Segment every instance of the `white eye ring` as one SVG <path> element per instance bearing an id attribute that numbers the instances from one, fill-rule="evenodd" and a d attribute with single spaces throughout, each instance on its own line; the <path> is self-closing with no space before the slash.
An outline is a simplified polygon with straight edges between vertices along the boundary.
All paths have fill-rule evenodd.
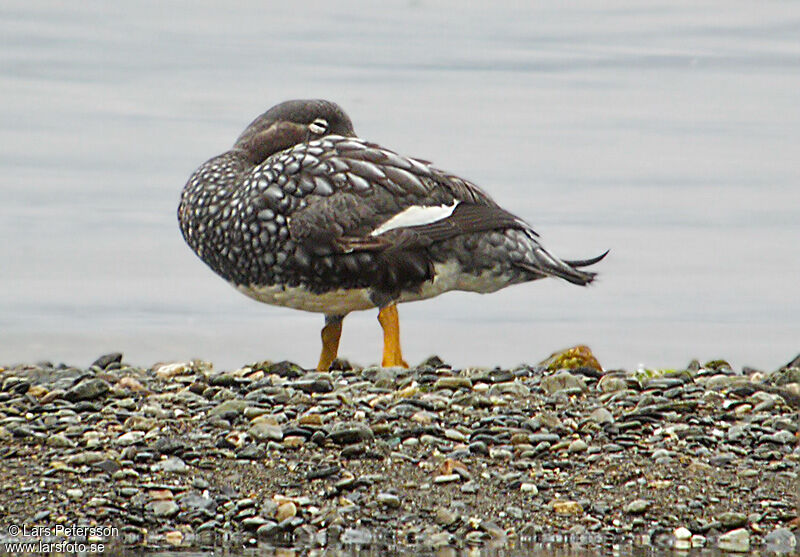
<path id="1" fill-rule="evenodd" d="M 308 128 L 310 132 L 316 135 L 321 135 L 327 132 L 329 128 L 329 124 L 324 118 L 318 118 L 308 125 Z"/>

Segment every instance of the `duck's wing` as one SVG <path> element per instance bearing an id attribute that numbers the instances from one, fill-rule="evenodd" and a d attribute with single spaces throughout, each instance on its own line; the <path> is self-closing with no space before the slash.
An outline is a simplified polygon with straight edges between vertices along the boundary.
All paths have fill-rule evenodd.
<path id="1" fill-rule="evenodd" d="M 426 162 L 401 156 L 377 145 L 353 138 L 338 138 L 334 136 L 321 141 L 328 143 L 317 158 L 316 164 L 306 166 L 293 177 L 300 183 L 314 184 L 314 190 L 306 199 L 305 206 L 291 214 L 290 227 L 292 238 L 319 254 L 344 253 L 355 251 L 381 251 L 401 246 L 405 249 L 421 248 L 460 234 L 506 228 L 529 228 L 527 224 L 499 206 L 480 189 L 466 181 L 439 171 Z"/>
<path id="2" fill-rule="evenodd" d="M 401 156 L 392 151 L 356 138 L 329 136 L 318 141 L 296 146 L 290 152 L 292 158 L 284 163 L 284 170 L 294 182 L 289 188 L 308 192 L 301 205 L 288 218 L 289 234 L 311 257 L 334 258 L 353 253 L 363 254 L 361 268 L 348 265 L 344 272 L 371 274 L 382 290 L 394 291 L 416 285 L 433 278 L 433 264 L 426 249 L 433 244 L 461 235 L 494 230 L 518 229 L 524 234 L 527 254 L 519 260 L 519 266 L 536 277 L 553 275 L 578 283 L 588 283 L 594 275 L 580 271 L 573 266 L 553 256 L 540 245 L 535 231 L 524 221 L 498 205 L 481 189 L 467 181 L 441 171 L 424 161 Z"/>

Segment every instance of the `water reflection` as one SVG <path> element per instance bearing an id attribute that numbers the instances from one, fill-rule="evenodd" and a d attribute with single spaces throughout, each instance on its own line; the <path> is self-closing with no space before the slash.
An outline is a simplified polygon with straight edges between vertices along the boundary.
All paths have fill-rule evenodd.
<path id="1" fill-rule="evenodd" d="M 634 557 L 654 557 L 673 553 L 671 549 L 647 546 L 617 545 L 606 546 L 574 545 L 558 543 L 522 543 L 514 545 L 475 547 L 470 547 L 459 549 L 447 546 L 434 549 L 397 546 L 369 546 L 355 545 L 326 548 L 297 548 L 273 547 L 262 545 L 246 549 L 218 547 L 212 550 L 183 552 L 177 551 L 155 551 L 139 552 L 132 550 L 123 552 L 122 557 L 139 557 L 145 555 L 156 557 L 391 557 L 414 556 L 441 557 L 595 557 L 599 555 Z M 718 550 L 709 548 L 696 548 L 689 551 L 683 551 L 676 553 L 687 557 L 720 557 L 728 554 Z"/>

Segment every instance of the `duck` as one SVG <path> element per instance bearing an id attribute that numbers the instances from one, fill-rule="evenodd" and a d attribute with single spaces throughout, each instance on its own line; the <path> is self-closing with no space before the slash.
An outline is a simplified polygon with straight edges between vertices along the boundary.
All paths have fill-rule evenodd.
<path id="1" fill-rule="evenodd" d="M 597 273 L 583 269 L 601 261 L 609 252 L 584 260 L 562 260 L 544 248 L 538 235 L 526 221 L 500 206 L 481 188 L 422 159 L 408 157 L 358 136 L 348 115 L 337 104 L 324 100 L 288 100 L 270 108 L 250 123 L 229 150 L 206 161 L 192 174 L 183 188 L 177 214 L 182 236 L 194 252 L 208 267 L 242 293 L 258 302 L 323 314 L 322 347 L 316 370 L 327 371 L 337 358 L 343 320 L 350 312 L 376 309 L 383 334 L 382 367 L 408 367 L 401 350 L 398 304 L 427 299 L 452 291 L 490 293 L 509 286 L 551 277 L 584 287 L 593 281 Z"/>

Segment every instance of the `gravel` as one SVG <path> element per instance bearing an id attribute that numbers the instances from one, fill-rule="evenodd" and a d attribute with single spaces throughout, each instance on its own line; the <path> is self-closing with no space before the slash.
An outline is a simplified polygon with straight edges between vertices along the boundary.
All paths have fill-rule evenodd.
<path id="1" fill-rule="evenodd" d="M 680 370 L 603 370 L 587 347 L 575 347 L 538 364 L 508 369 L 453 369 L 435 356 L 413 369 L 356 367 L 338 360 L 330 372 L 307 371 L 290 362 L 263 362 L 221 372 L 202 361 L 160 363 L 146 368 L 130 365 L 119 352 L 100 356 L 87 368 L 41 363 L 0 366 L 0 514 L 8 524 L 48 527 L 56 524 L 114 526 L 115 534 L 100 539 L 118 546 L 181 550 L 214 548 L 221 544 L 332 548 L 345 544 L 421 552 L 446 549 L 548 547 L 553 541 L 603 551 L 613 546 L 687 550 L 694 548 L 790 554 L 797 549 L 800 380 L 800 356 L 773 373 L 750 369 L 734 370 L 723 360 L 693 361 Z M 0 541 L 14 540 L 4 531 Z"/>

